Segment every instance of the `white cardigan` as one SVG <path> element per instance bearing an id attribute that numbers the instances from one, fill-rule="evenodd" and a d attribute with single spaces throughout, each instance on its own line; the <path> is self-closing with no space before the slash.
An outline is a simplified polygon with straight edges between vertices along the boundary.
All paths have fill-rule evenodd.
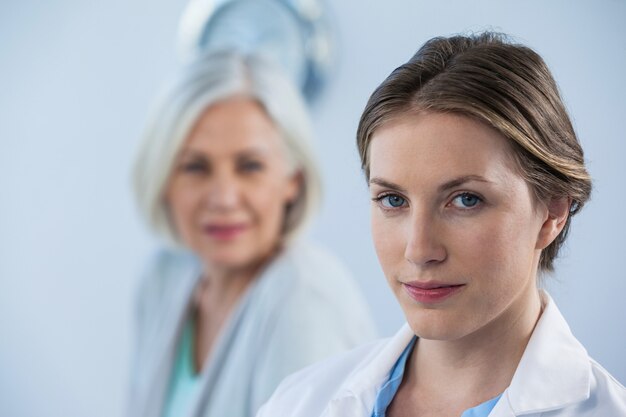
<path id="1" fill-rule="evenodd" d="M 194 403 L 189 416 L 200 417 L 253 417 L 285 376 L 331 354 L 346 350 L 374 338 L 373 323 L 357 285 L 338 261 L 328 253 L 311 245 L 297 244 L 280 254 L 242 296 L 221 333 L 200 376 L 200 394 Z M 159 253 L 149 269 L 139 291 L 137 335 L 129 399 L 128 417 L 161 417 L 166 399 L 177 346 L 190 305 L 192 294 L 200 276 L 199 262 L 189 253 L 165 251 Z"/>
<path id="2" fill-rule="evenodd" d="M 626 389 L 588 355 L 585 349 L 573 335 L 553 300 L 544 292 L 546 304 L 511 382 L 491 412 L 489 417 L 511 417 L 520 415 L 538 417 L 626 417 Z M 414 335 L 407 324 L 391 339 L 372 343 L 305 369 L 288 378 L 281 384 L 268 403 L 262 407 L 257 417 L 370 417 L 379 387 L 387 380 L 391 368 Z"/>

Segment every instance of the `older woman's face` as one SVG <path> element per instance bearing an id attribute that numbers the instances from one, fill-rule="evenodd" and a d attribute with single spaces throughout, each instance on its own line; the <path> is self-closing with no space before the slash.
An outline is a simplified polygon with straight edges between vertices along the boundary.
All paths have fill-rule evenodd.
<path id="1" fill-rule="evenodd" d="M 166 199 L 172 221 L 183 243 L 199 255 L 208 266 L 223 268 L 243 268 L 258 263 L 272 254 L 280 239 L 284 220 L 286 205 L 296 197 L 300 183 L 290 170 L 281 134 L 259 104 L 250 99 L 241 97 L 229 99 L 211 106 L 202 114 L 179 152 L 166 192 Z"/>
<path id="2" fill-rule="evenodd" d="M 416 334 L 427 339 L 457 340 L 495 325 L 518 319 L 527 308 L 538 302 L 536 274 L 540 252 L 554 237 L 548 226 L 548 210 L 545 205 L 535 201 L 527 184 L 517 173 L 506 139 L 493 129 L 471 119 L 457 115 L 433 113 L 414 113 L 401 116 L 387 123 L 374 134 L 370 150 L 370 187 L 372 200 L 372 231 L 377 254 L 388 281 L 403 309 L 409 323 Z"/>

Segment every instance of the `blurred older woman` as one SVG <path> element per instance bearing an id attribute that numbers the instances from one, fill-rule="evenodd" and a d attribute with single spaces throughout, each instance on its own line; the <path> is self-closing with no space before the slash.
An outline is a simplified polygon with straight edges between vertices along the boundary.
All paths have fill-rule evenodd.
<path id="1" fill-rule="evenodd" d="M 372 324 L 359 290 L 342 265 L 331 254 L 296 239 L 318 202 L 319 178 L 309 147 L 310 131 L 306 109 L 293 85 L 273 66 L 259 58 L 238 56 L 227 52 L 211 54 L 185 68 L 160 100 L 150 121 L 136 165 L 135 189 L 140 209 L 152 228 L 170 244 L 154 256 L 140 287 L 138 301 L 137 345 L 134 357 L 129 416 L 252 416 L 286 375 L 322 357 L 353 346 L 374 336 Z"/>

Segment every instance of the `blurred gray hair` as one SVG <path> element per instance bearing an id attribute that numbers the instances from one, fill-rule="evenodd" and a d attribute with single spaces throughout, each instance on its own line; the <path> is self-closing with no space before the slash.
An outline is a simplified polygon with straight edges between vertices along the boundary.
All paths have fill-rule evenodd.
<path id="1" fill-rule="evenodd" d="M 136 160 L 134 172 L 134 190 L 140 213 L 151 229 L 169 243 L 182 244 L 171 221 L 164 195 L 178 152 L 201 114 L 211 105 L 234 96 L 245 96 L 259 102 L 282 134 L 290 165 L 294 172 L 299 172 L 302 178 L 300 193 L 292 204 L 287 208 L 283 237 L 284 241 L 290 241 L 302 230 L 319 204 L 321 189 L 320 176 L 310 145 L 312 133 L 307 109 L 298 90 L 280 69 L 258 56 L 243 56 L 233 52 L 215 52 L 206 55 L 184 67 L 168 88 L 160 95 L 148 121 Z"/>

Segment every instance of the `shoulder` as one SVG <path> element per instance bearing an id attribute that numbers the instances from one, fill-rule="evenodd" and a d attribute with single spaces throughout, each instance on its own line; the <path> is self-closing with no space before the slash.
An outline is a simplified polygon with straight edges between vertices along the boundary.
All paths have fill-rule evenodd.
<path id="1" fill-rule="evenodd" d="M 341 261 L 337 257 L 324 247 L 315 243 L 308 241 L 299 241 L 292 244 L 286 251 L 287 256 L 299 264 L 307 267 L 306 270 L 323 270 L 331 272 L 336 272 L 344 274 L 347 273 L 347 270 Z"/>
<path id="2" fill-rule="evenodd" d="M 185 251 L 167 248 L 160 248 L 149 259 L 140 278 L 135 294 L 136 306 L 139 315 L 144 317 L 153 313 L 165 304 L 170 297 L 184 280 L 195 280 L 198 269 L 198 261 L 192 254 Z"/>
<path id="3" fill-rule="evenodd" d="M 594 359 L 590 358 L 592 377 L 590 391 L 590 397 L 587 402 L 595 404 L 602 410 L 602 415 L 622 415 L 626 416 L 626 388 L 598 363 Z"/>
<path id="4" fill-rule="evenodd" d="M 541 409 L 552 410 L 541 415 L 550 416 L 567 416 L 574 417 L 626 415 L 626 392 L 620 384 L 590 356 L 586 349 L 574 335 L 554 301 L 547 292 L 543 291 L 544 310 L 535 327 L 509 389 L 509 397 L 514 410 L 528 411 L 531 403 L 534 410 Z"/>
<path id="5" fill-rule="evenodd" d="M 268 299 L 277 304 L 277 329 L 282 329 L 288 332 L 292 328 L 304 341 L 303 334 L 316 337 L 322 334 L 329 335 L 340 333 L 338 340 L 348 341 L 347 347 L 372 339 L 375 334 L 373 321 L 366 301 L 359 286 L 345 267 L 337 258 L 324 249 L 314 245 L 301 243 L 287 250 L 276 262 L 275 274 L 280 276 L 267 277 L 273 282 L 266 287 L 274 287 L 272 291 L 265 290 Z M 301 332 L 304 327 L 308 332 Z"/>
<path id="6" fill-rule="evenodd" d="M 346 383 L 358 372 L 371 363 L 373 358 L 377 357 L 388 343 L 388 339 L 381 339 L 360 346 L 350 351 L 339 354 L 305 368 L 295 373 L 283 380 L 270 399 L 261 410 L 258 417 L 265 417 L 281 415 L 288 415 L 295 417 L 319 416 L 330 402 L 344 391 Z"/>
<path id="7" fill-rule="evenodd" d="M 355 347 L 362 343 L 373 340 L 376 332 L 365 302 L 362 298 L 358 288 L 347 271 L 335 257 L 319 248 L 300 245 L 289 249 L 274 260 L 251 295 L 248 316 L 253 317 L 258 336 L 255 341 L 255 391 L 264 393 L 259 405 L 268 398 L 280 381 L 293 372 L 320 360 Z"/>
<path id="8" fill-rule="evenodd" d="M 300 242 L 285 251 L 279 262 L 286 264 L 290 272 L 290 279 L 293 283 L 292 292 L 303 292 L 317 299 L 326 301 L 333 300 L 345 300 L 361 302 L 362 298 L 360 288 L 351 274 L 345 266 L 337 257 L 321 246 L 306 242 Z"/>

